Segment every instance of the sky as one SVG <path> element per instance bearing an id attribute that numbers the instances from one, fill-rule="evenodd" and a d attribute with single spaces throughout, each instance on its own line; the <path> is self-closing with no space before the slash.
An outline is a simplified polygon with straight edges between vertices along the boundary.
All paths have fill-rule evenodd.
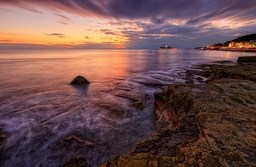
<path id="1" fill-rule="evenodd" d="M 167 45 L 180 48 L 190 48 L 209 45 L 209 44 L 228 41 L 240 36 L 248 34 L 256 33 L 256 0 L 0 0 L 0 49 L 58 48 L 71 48 L 80 49 L 84 48 L 93 49 L 119 48 L 138 49 L 152 49 Z"/>

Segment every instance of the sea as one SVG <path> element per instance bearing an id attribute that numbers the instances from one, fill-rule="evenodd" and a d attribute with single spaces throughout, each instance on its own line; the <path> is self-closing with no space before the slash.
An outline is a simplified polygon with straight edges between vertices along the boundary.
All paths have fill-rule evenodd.
<path id="1" fill-rule="evenodd" d="M 169 49 L 161 50 L 154 50 L 12 50 L 0 50 L 0 131 L 6 135 L 2 149 L 0 147 L 0 164 L 4 167 L 12 167 L 16 166 L 23 167 L 51 167 L 60 166 L 74 158 L 84 157 L 93 167 L 115 156 L 131 152 L 137 145 L 155 132 L 155 115 L 153 110 L 155 93 L 161 93 L 165 85 L 187 82 L 186 70 L 198 65 L 226 60 L 236 62 L 238 56 L 250 56 L 256 53 L 217 51 L 206 51 L 190 49 Z M 69 84 L 77 75 L 82 75 L 91 82 L 86 86 L 73 86 Z"/>

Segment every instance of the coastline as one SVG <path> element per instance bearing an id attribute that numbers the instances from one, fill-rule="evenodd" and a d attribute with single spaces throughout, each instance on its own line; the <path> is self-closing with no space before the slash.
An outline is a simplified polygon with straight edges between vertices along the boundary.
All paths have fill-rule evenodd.
<path id="1" fill-rule="evenodd" d="M 115 157 L 111 160 L 100 165 L 101 167 L 128 166 L 225 166 L 252 166 L 256 165 L 255 154 L 256 156 L 256 93 L 256 64 L 224 64 L 215 65 L 201 65 L 198 71 L 188 71 L 188 77 L 194 75 L 200 75 L 209 79 L 203 84 L 198 85 L 190 84 L 178 84 L 167 86 L 163 93 L 155 95 L 155 117 L 157 129 L 155 133 L 147 140 L 137 145 L 133 152 L 123 155 Z"/>
<path id="2" fill-rule="evenodd" d="M 209 50 L 213 51 L 211 50 L 218 51 L 225 51 L 240 52 L 256 52 L 256 49 L 246 49 L 232 48 L 224 48 L 212 49 L 208 48 L 205 48 L 201 49 L 197 49 L 200 50 Z"/>
<path id="3" fill-rule="evenodd" d="M 256 63 L 252 64 L 238 64 L 227 61 L 222 61 L 215 64 L 205 64 L 196 66 L 192 69 L 187 71 L 187 78 L 192 82 L 181 84 L 173 84 L 168 86 L 164 86 L 162 93 L 155 94 L 155 101 L 154 106 L 156 130 L 154 134 L 144 141 L 137 144 L 133 151 L 124 155 L 117 156 L 106 162 L 101 164 L 100 167 L 121 166 L 252 166 L 256 165 L 254 157 L 256 148 L 256 112 Z M 78 157 L 67 161 L 63 166 L 90 166 L 85 157 Z M 0 154 L 8 135 L 0 128 Z M 80 142 L 76 137 L 71 139 Z"/>

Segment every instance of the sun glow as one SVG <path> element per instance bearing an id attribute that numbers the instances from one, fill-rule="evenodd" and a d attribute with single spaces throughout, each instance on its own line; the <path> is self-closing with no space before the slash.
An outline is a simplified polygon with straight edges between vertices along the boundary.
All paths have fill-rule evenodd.
<path id="1" fill-rule="evenodd" d="M 34 44 L 57 45 L 88 45 L 95 44 L 108 43 L 118 48 L 124 46 L 127 40 L 127 38 L 124 34 L 120 32 L 118 25 L 113 25 L 109 24 L 110 20 L 108 19 L 99 18 L 90 16 L 90 17 L 79 16 L 66 13 L 56 14 L 51 11 L 47 10 L 37 13 L 23 9 L 15 7 L 6 6 L 5 9 L 0 11 L 0 18 L 1 22 L 0 33 L 0 43 L 13 43 Z M 104 28 L 112 31 L 107 33 L 103 31 Z"/>

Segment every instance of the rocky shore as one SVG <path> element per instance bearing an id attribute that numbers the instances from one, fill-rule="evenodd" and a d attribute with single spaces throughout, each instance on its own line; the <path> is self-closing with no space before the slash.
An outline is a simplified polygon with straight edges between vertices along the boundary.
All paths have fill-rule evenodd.
<path id="1" fill-rule="evenodd" d="M 190 83 L 186 84 L 171 85 L 164 88 L 164 92 L 160 94 L 155 94 L 155 116 L 157 131 L 145 141 L 137 145 L 133 152 L 125 155 L 115 157 L 111 160 L 100 165 L 102 167 L 115 167 L 132 166 L 136 167 L 149 166 L 155 167 L 159 166 L 164 167 L 176 166 L 179 167 L 188 166 L 213 167 L 220 166 L 227 167 L 256 166 L 256 82 L 256 64 L 237 64 L 226 62 L 215 64 L 198 66 L 196 69 L 187 71 L 187 76 L 193 78 L 206 78 L 206 82 L 199 84 Z"/>
<path id="2" fill-rule="evenodd" d="M 184 84 L 180 84 L 165 86 L 162 93 L 155 94 L 155 102 L 154 107 L 156 132 L 146 140 L 138 144 L 133 151 L 124 155 L 117 156 L 106 162 L 101 164 L 100 167 L 122 167 L 126 166 L 135 167 L 141 167 L 145 166 L 152 167 L 168 167 L 172 166 L 181 167 L 185 166 L 190 167 L 196 166 L 203 167 L 231 167 L 249 167 L 256 166 L 256 63 L 247 63 L 239 64 L 226 61 L 213 64 L 200 65 L 186 71 L 186 76 L 189 82 Z M 65 167 L 71 167 L 75 166 L 84 167 L 90 167 L 85 157 L 77 157 L 62 165 Z M 3 145 L 8 135 L 4 134 L 0 126 L 0 154 L 3 149 Z M 70 140 L 74 140 L 80 143 L 80 139 L 74 137 L 66 139 L 64 144 L 68 144 Z"/>

